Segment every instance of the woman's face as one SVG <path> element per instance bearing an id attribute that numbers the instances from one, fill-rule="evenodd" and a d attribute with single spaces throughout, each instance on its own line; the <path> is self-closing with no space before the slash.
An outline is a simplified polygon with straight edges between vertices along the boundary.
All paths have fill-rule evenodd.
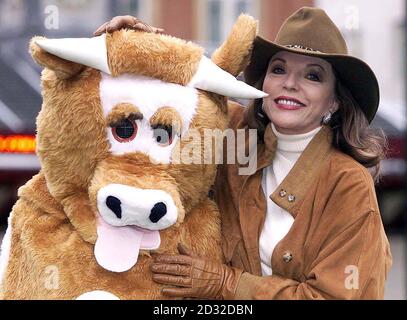
<path id="1" fill-rule="evenodd" d="M 270 95 L 263 99 L 263 107 L 264 111 L 280 133 L 289 134 L 299 134 L 308 132 L 320 126 L 322 117 L 328 113 L 328 111 L 334 112 L 338 109 L 338 104 L 335 97 L 335 77 L 330 63 L 322 59 L 284 51 L 280 51 L 271 58 L 263 85 L 263 90 Z"/>

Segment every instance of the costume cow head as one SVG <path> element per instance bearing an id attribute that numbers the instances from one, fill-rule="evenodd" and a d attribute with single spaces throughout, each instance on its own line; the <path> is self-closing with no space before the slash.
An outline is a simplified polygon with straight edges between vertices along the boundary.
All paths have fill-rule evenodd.
<path id="1" fill-rule="evenodd" d="M 140 250 L 166 251 L 168 239 L 177 237 L 177 230 L 190 210 L 206 197 L 215 175 L 216 165 L 203 160 L 207 153 L 203 152 L 189 164 L 179 158 L 188 155 L 191 148 L 203 149 L 205 144 L 189 135 L 194 130 L 202 137 L 205 129 L 224 129 L 227 124 L 227 97 L 248 98 L 262 98 L 265 94 L 234 78 L 247 65 L 252 43 L 256 33 L 256 24 L 252 18 L 243 15 L 239 19 L 226 42 L 214 53 L 212 60 L 205 57 L 202 47 L 170 36 L 127 30 L 123 30 L 90 39 L 64 39 L 52 40 L 36 37 L 31 41 L 30 52 L 37 63 L 45 67 L 42 76 L 43 106 L 37 120 L 37 150 L 50 194 L 60 203 L 74 227 L 87 242 L 95 243 L 95 255 L 98 262 L 105 269 L 118 272 L 126 271 L 136 263 Z"/>

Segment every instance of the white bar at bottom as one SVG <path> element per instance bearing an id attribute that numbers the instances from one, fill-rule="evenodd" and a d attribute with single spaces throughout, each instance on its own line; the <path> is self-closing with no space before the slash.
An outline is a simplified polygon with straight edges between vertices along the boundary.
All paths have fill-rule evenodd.
<path id="1" fill-rule="evenodd" d="M 34 154 L 22 154 L 4 153 L 0 155 L 0 170 L 38 170 L 41 168 L 40 163 L 38 157 Z"/>

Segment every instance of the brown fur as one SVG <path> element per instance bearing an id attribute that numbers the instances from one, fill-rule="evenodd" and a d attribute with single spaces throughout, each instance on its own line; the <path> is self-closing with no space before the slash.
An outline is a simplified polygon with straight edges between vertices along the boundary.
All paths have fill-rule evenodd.
<path id="1" fill-rule="evenodd" d="M 169 107 L 162 107 L 157 110 L 154 115 L 150 118 L 150 122 L 151 126 L 161 125 L 172 126 L 174 131 L 174 133 L 179 134 L 182 130 L 182 123 L 180 115 L 178 113 L 175 108 Z"/>
<path id="2" fill-rule="evenodd" d="M 93 248 L 91 244 L 84 242 L 80 235 L 72 227 L 64 212 L 58 204 L 48 193 L 44 176 L 40 174 L 31 180 L 29 184 L 25 186 L 20 194 L 20 198 L 13 211 L 19 215 L 13 219 L 13 250 L 10 258 L 4 290 L 4 299 L 69 299 L 74 298 L 87 291 L 96 290 L 103 290 L 108 291 L 123 299 L 153 299 L 164 298 L 160 293 L 161 286 L 152 281 L 150 269 L 151 259 L 149 255 L 140 256 L 136 266 L 127 272 L 116 274 L 105 270 L 98 265 L 94 259 Z M 171 228 L 161 233 L 163 242 L 172 245 L 167 248 L 160 248 L 160 252 L 176 254 L 176 245 L 180 240 L 196 252 L 207 253 L 208 258 L 221 259 L 220 250 L 213 250 L 220 247 L 220 238 L 213 235 L 219 234 L 219 221 L 218 212 L 213 202 L 208 200 L 190 212 L 181 228 Z M 59 271 L 59 288 L 49 287 L 50 277 L 49 267 L 56 267 Z M 206 224 L 209 228 L 200 228 Z"/>
<path id="3" fill-rule="evenodd" d="M 253 44 L 252 39 L 256 36 L 257 30 L 257 23 L 252 17 L 241 13 L 239 17 L 227 39 L 212 55 L 212 59 L 218 66 L 236 76 L 248 65 Z M 241 41 L 235 41 L 238 37 Z"/>
<path id="4" fill-rule="evenodd" d="M 84 66 L 73 62 L 62 59 L 46 52 L 39 47 L 34 41 L 42 39 L 45 37 L 34 37 L 30 42 L 29 51 L 31 55 L 39 65 L 54 71 L 57 77 L 61 79 L 68 79 L 73 76 L 79 73 L 83 70 Z"/>
<path id="5" fill-rule="evenodd" d="M 129 103 L 121 103 L 116 105 L 108 115 L 106 121 L 107 125 L 111 127 L 115 125 L 124 119 L 129 119 L 134 120 L 139 119 L 143 119 L 143 115 L 142 114 L 137 107 Z"/>
<path id="6" fill-rule="evenodd" d="M 107 271 L 97 264 L 93 252 L 96 239 L 96 193 L 102 187 L 113 182 L 144 188 L 158 188 L 166 191 L 172 196 L 180 214 L 176 225 L 160 231 L 161 243 L 158 253 L 176 253 L 177 243 L 182 242 L 201 255 L 222 262 L 219 212 L 216 206 L 206 195 L 214 181 L 216 164 L 202 164 L 202 158 L 210 156 L 203 152 L 204 143 L 197 141 L 189 151 L 201 151 L 192 157 L 200 163 L 184 164 L 152 164 L 146 155 L 135 153 L 118 156 L 110 154 L 106 133 L 108 124 L 102 113 L 99 95 L 100 72 L 86 67 L 77 73 L 77 66 L 42 52 L 32 41 L 31 51 L 35 60 L 46 67 L 42 74 L 43 106 L 37 120 L 37 151 L 42 167 L 41 172 L 20 189 L 18 201 L 13 209 L 11 255 L 0 293 L 5 299 L 71 299 L 91 290 L 104 290 L 112 293 L 123 299 L 161 299 L 160 286 L 152 281 L 149 267 L 152 261 L 151 252 L 143 250 L 136 265 L 127 272 L 115 273 Z M 141 73 L 167 81 L 183 84 L 187 83 L 196 68 L 202 51 L 199 47 L 171 37 L 130 31 L 120 31 L 113 34 L 108 42 L 110 67 L 118 74 L 132 72 Z M 224 129 L 227 123 L 226 98 L 200 91 L 198 109 L 190 127 L 202 137 L 205 129 Z M 224 57 L 222 65 L 225 69 L 241 71 L 243 58 L 238 58 L 232 49 L 239 45 L 247 49 L 238 51 L 239 55 L 246 56 L 255 36 L 240 38 L 240 33 L 235 31 L 217 54 Z M 163 108 L 155 114 L 151 122 L 172 120 L 178 116 L 169 108 Z M 49 290 L 45 284 L 50 278 L 49 266 L 57 267 L 59 282 L 58 288 Z M 177 158 L 189 139 L 187 135 L 179 140 L 173 152 L 173 159 Z M 127 114 L 132 108 L 122 106 L 117 114 Z M 214 157 L 215 143 L 210 157 Z M 132 47 L 136 43 L 137 51 Z"/>
<path id="7" fill-rule="evenodd" d="M 167 82 L 176 83 L 182 85 L 186 85 L 191 79 L 198 67 L 203 52 L 202 48 L 192 43 L 166 35 L 159 35 L 151 33 L 135 32 L 128 30 L 122 30 L 111 34 L 107 34 L 106 39 L 108 51 L 108 61 L 111 72 L 114 76 L 125 73 L 133 73 L 160 79 Z"/>

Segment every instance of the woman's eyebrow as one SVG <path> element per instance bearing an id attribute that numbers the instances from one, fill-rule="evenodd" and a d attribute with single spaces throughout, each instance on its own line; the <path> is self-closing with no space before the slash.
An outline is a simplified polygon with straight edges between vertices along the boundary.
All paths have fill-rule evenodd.
<path id="1" fill-rule="evenodd" d="M 275 58 L 270 61 L 273 62 L 279 60 L 283 62 L 283 63 L 287 63 L 285 62 L 287 61 L 281 58 Z"/>
<path id="2" fill-rule="evenodd" d="M 316 66 L 320 68 L 325 72 L 327 71 L 320 65 L 318 64 L 307 64 L 307 66 Z"/>
<path id="3" fill-rule="evenodd" d="M 320 68 L 326 73 L 326 71 L 321 65 L 316 63 L 311 63 L 313 64 L 307 64 L 307 67 L 314 66 L 316 66 Z M 276 58 L 272 59 L 270 63 L 271 63 L 278 60 L 284 63 L 286 63 L 286 60 L 285 60 L 281 58 Z"/>

